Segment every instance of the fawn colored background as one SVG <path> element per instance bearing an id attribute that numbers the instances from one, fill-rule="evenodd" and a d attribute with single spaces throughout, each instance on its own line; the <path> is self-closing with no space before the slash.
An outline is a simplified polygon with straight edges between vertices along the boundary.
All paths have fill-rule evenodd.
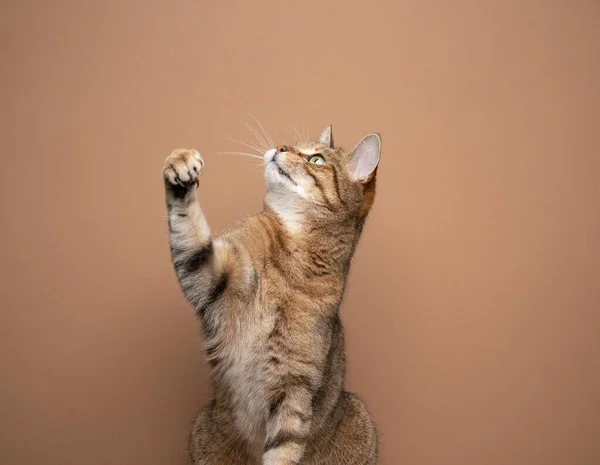
<path id="1" fill-rule="evenodd" d="M 243 124 L 255 114 L 279 144 L 292 141 L 288 123 L 315 136 L 332 122 L 336 141 L 350 149 L 366 132 L 379 131 L 384 137 L 378 196 L 356 256 L 342 313 L 347 331 L 349 370 L 347 386 L 366 401 L 380 428 L 382 465 L 590 465 L 600 463 L 600 98 L 600 4 L 595 1 L 301 1 L 2 1 L 0 13 L 1 57 L 1 166 L 0 463 L 8 465 L 184 465 L 188 426 L 210 394 L 198 326 L 180 292 L 169 259 L 161 170 L 164 158 L 176 147 L 193 147 L 205 154 L 206 170 L 198 195 L 215 232 L 260 208 L 264 185 L 259 161 L 211 154 L 245 149 L 227 137 L 253 141 Z"/>

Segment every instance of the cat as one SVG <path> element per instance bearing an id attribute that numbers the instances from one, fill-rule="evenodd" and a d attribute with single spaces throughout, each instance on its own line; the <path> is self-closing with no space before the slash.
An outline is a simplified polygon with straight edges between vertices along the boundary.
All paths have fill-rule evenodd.
<path id="1" fill-rule="evenodd" d="M 299 141 L 292 145 L 269 149 L 264 155 L 266 194 L 262 212 L 246 219 L 235 228 L 214 239 L 195 195 L 204 162 L 197 150 L 179 149 L 168 155 L 163 169 L 172 261 L 182 290 L 201 322 L 213 389 L 212 401 L 198 415 L 192 426 L 189 444 L 190 461 L 196 465 L 290 465 L 302 463 L 308 465 L 373 465 L 378 463 L 378 435 L 369 413 L 359 397 L 344 390 L 345 366 L 344 336 L 339 312 L 351 261 L 367 216 L 374 200 L 376 173 L 380 158 L 381 140 L 378 134 L 367 134 L 350 153 L 334 146 L 331 125 L 314 141 Z"/>

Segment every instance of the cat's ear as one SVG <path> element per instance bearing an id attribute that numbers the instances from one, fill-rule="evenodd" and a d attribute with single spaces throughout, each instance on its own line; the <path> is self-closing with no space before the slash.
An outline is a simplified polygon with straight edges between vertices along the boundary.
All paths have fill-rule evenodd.
<path id="1" fill-rule="evenodd" d="M 322 144 L 329 146 L 330 148 L 334 148 L 334 144 L 332 132 L 332 127 L 330 124 L 321 134 L 319 140 Z"/>
<path id="2" fill-rule="evenodd" d="M 366 136 L 360 141 L 349 155 L 349 166 L 350 175 L 353 179 L 362 183 L 366 183 L 372 179 L 380 159 L 381 145 L 381 140 L 379 134 L 374 133 Z"/>

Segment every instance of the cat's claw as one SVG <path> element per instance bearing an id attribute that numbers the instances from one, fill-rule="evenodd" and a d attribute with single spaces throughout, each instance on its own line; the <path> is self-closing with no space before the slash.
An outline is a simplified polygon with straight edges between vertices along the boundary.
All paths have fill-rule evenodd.
<path id="1" fill-rule="evenodd" d="M 167 158 L 165 162 L 163 173 L 165 180 L 171 184 L 180 186 L 186 188 L 190 188 L 193 184 L 197 188 L 199 184 L 199 177 L 202 172 L 204 165 L 203 159 L 197 151 L 192 149 L 179 149 L 172 152 Z"/>

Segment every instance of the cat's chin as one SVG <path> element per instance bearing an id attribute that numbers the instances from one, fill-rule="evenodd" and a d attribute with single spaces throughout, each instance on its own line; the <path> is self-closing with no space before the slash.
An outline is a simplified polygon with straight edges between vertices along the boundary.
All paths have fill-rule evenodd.
<path id="1" fill-rule="evenodd" d="M 290 175 L 285 169 L 275 161 L 273 159 L 266 167 L 265 174 L 268 184 L 275 184 L 282 185 L 290 187 L 297 187 L 297 183 L 292 179 Z"/>
<path id="2" fill-rule="evenodd" d="M 275 167 L 278 175 L 283 179 L 291 183 L 296 186 L 297 184 L 292 178 L 287 170 L 276 161 L 274 160 L 273 159 L 272 164 L 276 166 Z"/>

